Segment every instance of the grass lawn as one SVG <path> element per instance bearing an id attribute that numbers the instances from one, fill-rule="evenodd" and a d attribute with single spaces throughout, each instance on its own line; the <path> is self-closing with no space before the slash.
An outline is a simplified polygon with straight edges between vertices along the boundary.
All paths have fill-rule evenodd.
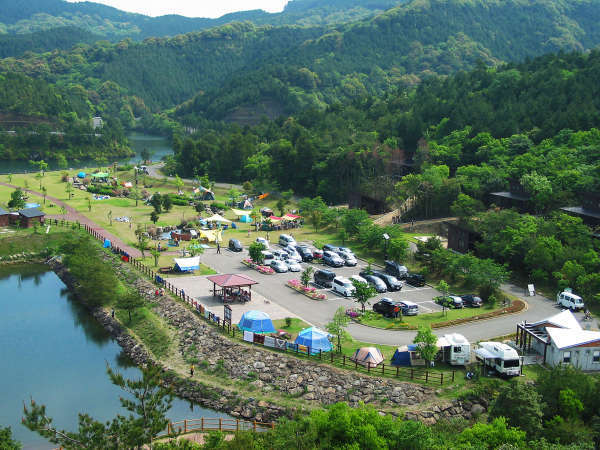
<path id="1" fill-rule="evenodd" d="M 273 324 L 275 328 L 283 330 L 287 332 L 292 336 L 291 341 L 295 340 L 295 339 L 300 331 L 306 328 L 308 328 L 311 326 L 309 324 L 298 318 L 291 318 L 291 325 L 287 328 L 285 319 L 273 320 Z"/>
<path id="2" fill-rule="evenodd" d="M 174 258 L 180 258 L 180 255 L 169 255 L 161 254 L 158 263 L 158 268 L 155 264 L 154 257 L 149 254 L 149 252 L 146 252 L 146 256 L 142 259 L 137 259 L 145 265 L 156 271 L 161 267 L 174 267 Z M 168 277 L 175 276 L 205 275 L 209 275 L 218 273 L 208 266 L 200 263 L 200 269 L 192 273 L 179 273 L 175 272 L 167 274 Z M 201 259 L 202 259 L 202 255 L 199 255 Z"/>
<path id="3" fill-rule="evenodd" d="M 24 229 L 17 229 L 13 227 L 0 228 L 0 256 L 4 256 L 24 252 L 32 252 L 37 253 L 50 246 L 54 247 L 60 245 L 73 235 L 73 231 L 60 227 L 51 226 L 49 234 L 45 233 L 46 228 L 40 228 L 36 235 L 34 228 Z"/>
<path id="4" fill-rule="evenodd" d="M 133 331 L 144 343 L 153 354 L 158 358 L 162 358 L 168 354 L 172 343 L 169 334 L 167 326 L 162 320 L 147 307 L 144 307 L 134 310 L 131 315 L 132 319 L 130 323 L 127 311 L 116 309 L 115 314 L 118 320 L 125 326 Z"/>
<path id="5" fill-rule="evenodd" d="M 431 326 L 432 324 L 457 319 L 477 316 L 481 314 L 491 312 L 502 308 L 502 306 L 491 307 L 487 306 L 478 308 L 446 309 L 445 314 L 442 312 L 437 312 L 426 314 L 419 314 L 415 316 L 405 316 L 400 319 L 391 319 L 383 316 L 372 311 L 367 311 L 360 322 L 363 324 L 379 328 L 394 329 L 407 329 L 405 324 L 416 327 L 422 325 Z"/>

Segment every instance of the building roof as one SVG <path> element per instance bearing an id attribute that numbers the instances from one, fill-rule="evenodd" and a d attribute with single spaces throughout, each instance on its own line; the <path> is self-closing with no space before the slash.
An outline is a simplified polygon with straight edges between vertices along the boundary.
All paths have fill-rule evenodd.
<path id="1" fill-rule="evenodd" d="M 572 207 L 564 207 L 560 209 L 577 215 L 591 217 L 596 219 L 600 219 L 600 213 L 598 212 L 593 211 L 589 209 L 584 209 L 583 207 L 579 206 L 576 206 Z"/>
<path id="2" fill-rule="evenodd" d="M 447 334 L 438 339 L 437 344 L 438 347 L 443 347 L 451 345 L 462 345 L 469 344 L 468 340 L 462 335 L 457 333 L 450 333 L 452 334 Z"/>
<path id="3" fill-rule="evenodd" d="M 28 218 L 41 217 L 45 216 L 45 213 L 44 213 L 37 208 L 27 208 L 18 211 L 19 215 L 23 216 Z"/>
<path id="4" fill-rule="evenodd" d="M 562 328 L 547 327 L 546 329 L 552 343 L 559 349 L 564 349 L 581 346 L 588 344 L 597 343 L 600 348 L 600 332 L 596 331 L 564 329 Z"/>
<path id="5" fill-rule="evenodd" d="M 8 215 L 9 213 L 9 212 L 5 210 L 1 207 L 0 208 L 0 215 Z"/>
<path id="6" fill-rule="evenodd" d="M 207 279 L 212 282 L 221 287 L 227 287 L 248 286 L 258 284 L 258 282 L 244 275 L 238 274 L 222 274 L 218 275 L 208 276 Z"/>
<path id="7" fill-rule="evenodd" d="M 526 201 L 530 200 L 530 198 L 526 196 L 521 195 L 506 191 L 502 191 L 500 192 L 492 192 L 491 195 L 507 198 L 520 201 Z"/>
<path id="8" fill-rule="evenodd" d="M 565 310 L 557 314 L 539 321 L 528 324 L 528 325 L 535 326 L 545 325 L 546 324 L 565 329 L 581 330 L 582 329 L 579 323 L 575 317 L 570 310 Z"/>

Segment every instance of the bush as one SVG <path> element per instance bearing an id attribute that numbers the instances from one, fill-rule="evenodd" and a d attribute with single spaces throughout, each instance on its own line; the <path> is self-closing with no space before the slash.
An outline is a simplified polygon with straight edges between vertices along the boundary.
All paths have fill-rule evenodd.
<path id="1" fill-rule="evenodd" d="M 107 195 L 114 196 L 115 194 L 114 190 L 112 188 L 105 186 L 93 185 L 91 185 L 87 187 L 87 191 L 94 194 Z"/>
<path id="2" fill-rule="evenodd" d="M 216 202 L 212 202 L 211 204 L 211 208 L 216 209 L 224 210 L 227 209 L 226 205 L 222 203 Z"/>

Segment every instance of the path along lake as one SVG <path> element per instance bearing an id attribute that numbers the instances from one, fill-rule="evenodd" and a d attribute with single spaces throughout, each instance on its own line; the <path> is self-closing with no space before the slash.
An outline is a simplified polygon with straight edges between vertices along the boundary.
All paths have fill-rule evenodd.
<path id="1" fill-rule="evenodd" d="M 47 413 L 59 428 L 76 429 L 78 412 L 84 412 L 101 421 L 109 420 L 118 414 L 128 414 L 120 405 L 118 398 L 124 391 L 111 384 L 106 373 L 106 362 L 129 378 L 137 378 L 141 373 L 122 352 L 120 347 L 83 307 L 73 300 L 60 279 L 44 265 L 19 265 L 15 266 L 0 266 L 0 380 L 0 427 L 11 426 L 14 437 L 23 443 L 25 449 L 52 449 L 52 445 L 21 425 L 23 401 L 28 402 L 31 397 L 47 406 Z M 168 416 L 172 421 L 202 417 L 228 417 L 227 415 L 195 406 L 186 401 L 175 398 Z"/>
<path id="2" fill-rule="evenodd" d="M 168 140 L 164 137 L 151 135 L 140 133 L 131 133 L 128 137 L 129 143 L 131 148 L 136 154 L 130 158 L 118 159 L 117 162 L 121 164 L 138 164 L 141 160 L 141 151 L 145 148 L 150 152 L 152 161 L 160 161 L 164 156 L 173 154 L 172 148 Z M 27 161 L 17 160 L 15 161 L 0 161 L 0 173 L 15 173 L 30 172 L 35 169 Z M 92 167 L 97 167 L 98 163 L 91 159 L 86 160 L 72 161 L 68 161 L 69 167 L 74 169 Z M 58 168 L 56 161 L 46 161 L 49 165 L 49 170 L 57 170 Z M 109 161 L 110 164 L 115 161 Z"/>

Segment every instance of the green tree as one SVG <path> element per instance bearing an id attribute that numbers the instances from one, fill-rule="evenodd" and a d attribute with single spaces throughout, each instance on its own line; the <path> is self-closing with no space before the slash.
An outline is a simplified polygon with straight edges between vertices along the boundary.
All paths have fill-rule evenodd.
<path id="1" fill-rule="evenodd" d="M 532 172 L 521 177 L 520 181 L 526 191 L 530 193 L 535 206 L 536 212 L 539 213 L 545 211 L 554 199 L 552 185 L 546 176 L 538 175 L 536 171 Z"/>
<path id="2" fill-rule="evenodd" d="M 178 193 L 181 192 L 184 186 L 184 183 L 182 179 L 177 175 L 175 175 L 175 180 L 174 180 Z"/>
<path id="3" fill-rule="evenodd" d="M 150 213 L 150 218 L 153 223 L 156 224 L 159 219 L 159 216 L 156 210 L 152 210 L 151 215 Z"/>
<path id="4" fill-rule="evenodd" d="M 59 153 L 56 156 L 57 165 L 59 169 L 66 169 L 68 166 L 68 162 L 65 156 L 64 155 Z"/>
<path id="5" fill-rule="evenodd" d="M 264 254 L 261 252 L 266 249 L 265 245 L 259 242 L 254 242 L 252 243 L 251 243 L 248 249 L 250 258 L 256 263 L 261 265 L 264 260 Z"/>
<path id="6" fill-rule="evenodd" d="M 520 448 L 524 446 L 526 433 L 517 427 L 508 427 L 505 417 L 497 417 L 489 424 L 477 423 L 461 432 L 458 438 L 458 442 L 469 446 L 469 448 L 494 449 L 501 448 L 505 446 L 512 446 L 509 448 Z"/>
<path id="7" fill-rule="evenodd" d="M 91 212 L 92 208 L 92 205 L 91 198 L 88 196 L 86 200 L 87 200 L 88 212 Z M 44 199 L 45 201 L 45 197 L 44 195 Z"/>
<path id="8" fill-rule="evenodd" d="M 167 194 L 162 196 L 162 206 L 165 211 L 168 212 L 172 209 L 173 205 L 173 202 L 170 196 L 170 195 Z"/>
<path id="9" fill-rule="evenodd" d="M 323 214 L 322 210 L 317 209 L 313 209 L 309 214 L 309 218 L 315 230 L 315 232 L 318 232 L 321 226 L 323 219 Z"/>
<path id="10" fill-rule="evenodd" d="M 529 439 L 534 439 L 541 435 L 542 429 L 543 405 L 541 397 L 533 385 L 522 383 L 510 383 L 501 387 L 489 410 L 489 416 L 491 420 L 501 417 L 505 418 L 508 425 L 514 427 L 518 427 L 526 433 Z"/>
<path id="11" fill-rule="evenodd" d="M 162 378 L 162 370 L 159 366 L 149 365 L 142 369 L 142 377 L 136 380 L 127 379 L 107 366 L 107 373 L 112 383 L 129 394 L 119 399 L 123 408 L 130 412 L 129 416 L 120 415 L 106 423 L 96 420 L 84 413 L 79 414 L 78 430 L 72 431 L 61 430 L 54 427 L 52 418 L 46 415 L 46 406 L 32 400 L 28 406 L 24 406 L 23 424 L 52 443 L 66 449 L 96 448 L 103 449 L 140 448 L 145 445 L 152 447 L 153 442 L 157 435 L 165 429 L 168 423 L 166 415 L 172 404 L 173 394 L 171 389 L 164 386 Z"/>
<path id="12" fill-rule="evenodd" d="M 351 335 L 345 330 L 348 324 L 350 319 L 346 314 L 344 307 L 339 307 L 336 311 L 331 321 L 327 323 L 326 330 L 337 338 L 337 351 L 341 353 L 341 347 L 342 341 L 348 340 L 352 340 Z"/>
<path id="13" fill-rule="evenodd" d="M 141 158 L 144 163 L 150 160 L 151 156 L 150 152 L 145 146 L 140 153 Z"/>
<path id="14" fill-rule="evenodd" d="M 536 389 L 541 396 L 545 405 L 544 412 L 545 417 L 553 417 L 561 414 L 560 392 L 568 389 L 571 390 L 576 398 L 583 402 L 584 408 L 584 417 L 590 417 L 598 410 L 597 395 L 599 387 L 596 381 L 580 370 L 570 365 L 561 365 L 540 373 L 536 385 Z"/>
<path id="15" fill-rule="evenodd" d="M 484 210 L 484 206 L 482 202 L 467 195 L 462 193 L 458 195 L 458 196 L 456 201 L 452 204 L 451 209 L 451 213 L 456 216 L 462 219 L 467 218 L 473 216 L 477 213 Z"/>
<path id="16" fill-rule="evenodd" d="M 7 204 L 9 208 L 16 209 L 20 209 L 24 208 L 25 204 L 24 194 L 22 190 L 18 188 L 16 190 L 11 193 L 11 198 Z"/>
<path id="17" fill-rule="evenodd" d="M 128 313 L 129 323 L 132 319 L 131 315 L 133 311 L 144 306 L 144 301 L 142 297 L 135 291 L 130 290 L 118 297 L 116 306 L 120 309 L 127 311 Z"/>
<path id="18" fill-rule="evenodd" d="M 559 405 L 561 416 L 567 419 L 572 420 L 576 420 L 580 418 L 580 416 L 584 409 L 583 403 L 581 401 L 577 396 L 573 390 L 569 389 L 564 389 L 559 392 Z"/>
<path id="19" fill-rule="evenodd" d="M 433 333 L 430 327 L 428 326 L 421 325 L 413 341 L 414 344 L 416 344 L 420 355 L 424 359 L 429 363 L 433 361 L 434 358 L 438 351 L 437 342 L 438 338 Z"/>
<path id="20" fill-rule="evenodd" d="M 367 211 L 360 209 L 348 209 L 343 215 L 341 220 L 342 226 L 345 230 L 350 236 L 354 236 L 358 234 L 360 227 L 368 222 L 369 218 Z"/>
<path id="21" fill-rule="evenodd" d="M 154 193 L 150 201 L 150 205 L 152 205 L 155 211 L 159 214 L 162 212 L 162 203 L 163 203 L 161 194 L 157 192 L 155 193 Z"/>
<path id="22" fill-rule="evenodd" d="M 0 450 L 20 450 L 22 447 L 21 443 L 13 439 L 11 429 L 10 427 L 0 428 Z"/>
<path id="23" fill-rule="evenodd" d="M 405 260 L 408 255 L 408 250 L 409 248 L 407 240 L 403 237 L 394 237 L 389 240 L 388 247 L 388 254 L 391 259 L 397 261 L 401 261 Z"/>
<path id="24" fill-rule="evenodd" d="M 155 248 L 151 249 L 150 252 L 154 259 L 154 266 L 157 267 L 158 267 L 159 260 L 160 256 L 160 252 L 156 246 Z M 193 254 L 192 256 L 194 256 Z"/>
<path id="25" fill-rule="evenodd" d="M 67 199 L 70 200 L 72 199 L 73 187 L 71 183 L 69 182 L 68 181 L 65 187 L 65 190 L 67 194 Z"/>
<path id="26" fill-rule="evenodd" d="M 364 283 L 356 280 L 351 280 L 355 288 L 354 297 L 356 302 L 360 304 L 362 312 L 364 313 L 367 305 L 372 297 L 376 296 L 377 293 L 374 287 L 369 284 Z"/>
<path id="27" fill-rule="evenodd" d="M 303 271 L 300 277 L 300 280 L 303 286 L 306 287 L 310 284 L 311 278 L 314 271 L 313 267 L 311 266 L 307 266 Z"/>

